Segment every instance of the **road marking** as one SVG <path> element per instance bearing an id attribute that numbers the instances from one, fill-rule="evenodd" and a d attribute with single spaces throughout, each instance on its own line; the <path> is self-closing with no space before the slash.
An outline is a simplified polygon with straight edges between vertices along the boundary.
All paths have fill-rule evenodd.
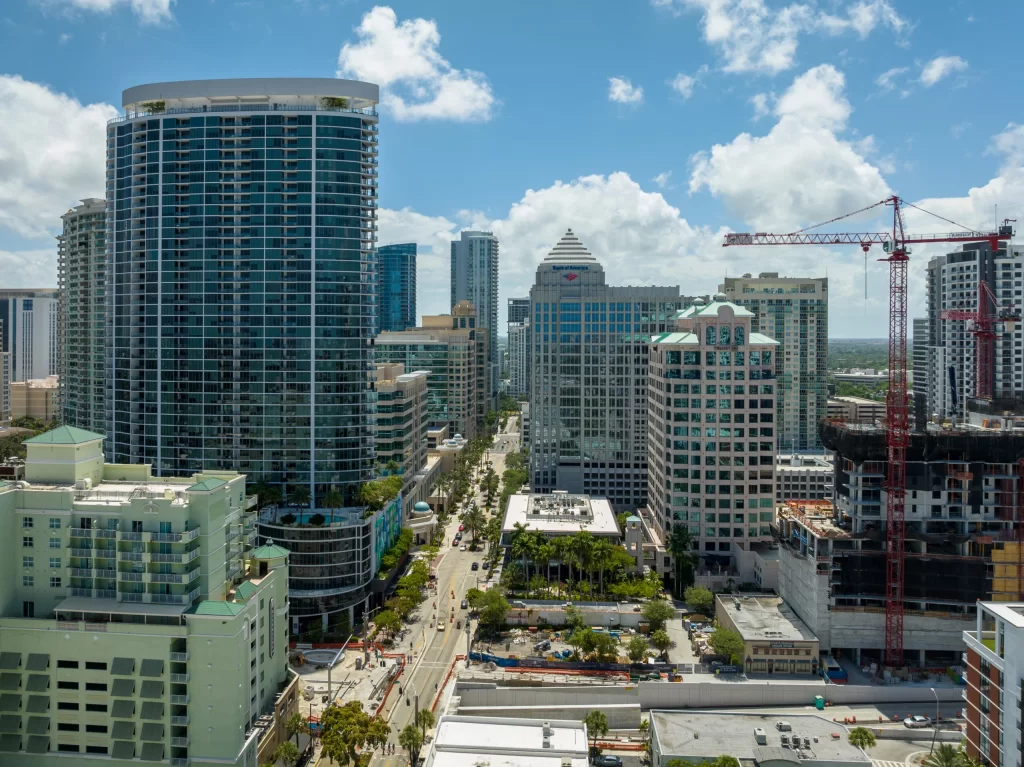
<path id="1" fill-rule="evenodd" d="M 902 761 L 878 760 L 871 759 L 873 767 L 906 767 L 905 763 Z"/>

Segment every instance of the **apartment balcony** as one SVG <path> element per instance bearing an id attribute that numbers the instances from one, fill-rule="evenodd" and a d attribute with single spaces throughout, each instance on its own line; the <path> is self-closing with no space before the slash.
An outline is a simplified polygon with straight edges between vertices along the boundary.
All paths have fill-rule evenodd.
<path id="1" fill-rule="evenodd" d="M 236 564 L 229 568 L 226 574 L 226 580 L 232 580 L 236 577 L 241 574 L 243 568 L 241 564 Z"/>
<path id="2" fill-rule="evenodd" d="M 92 538 L 94 530 L 83 528 L 76 528 L 72 527 L 70 530 L 70 534 L 72 538 Z"/>
<path id="3" fill-rule="evenodd" d="M 188 747 L 190 740 L 187 735 L 180 737 L 172 737 L 170 740 L 170 745 L 173 747 Z"/>
<path id="4" fill-rule="evenodd" d="M 191 542 L 199 536 L 199 529 L 194 529 L 179 533 L 150 533 L 152 542 L 183 543 Z"/>
<path id="5" fill-rule="evenodd" d="M 170 760 L 171 767 L 189 767 L 191 763 L 190 757 L 172 757 Z"/>
<path id="6" fill-rule="evenodd" d="M 189 654 L 186 652 L 171 652 L 169 655 L 169 661 L 177 663 L 186 663 L 189 659 Z"/>
<path id="7" fill-rule="evenodd" d="M 199 588 L 183 595 L 175 594 L 146 594 L 147 599 L 145 601 L 152 603 L 165 604 L 173 604 L 190 605 L 199 595 Z"/>
<path id="8" fill-rule="evenodd" d="M 159 563 L 186 564 L 194 560 L 198 557 L 199 553 L 198 549 L 194 549 L 180 554 L 175 554 L 155 553 L 149 554 L 149 562 Z"/>
<path id="9" fill-rule="evenodd" d="M 190 673 L 173 673 L 169 675 L 169 682 L 172 684 L 188 684 L 190 677 Z"/>
<path id="10" fill-rule="evenodd" d="M 187 726 L 189 723 L 189 718 L 186 714 L 186 716 L 170 716 L 170 724 L 173 726 Z"/>
<path id="11" fill-rule="evenodd" d="M 187 705 L 190 700 L 190 696 L 187 694 L 173 694 L 169 696 L 169 702 L 174 705 Z"/>
<path id="12" fill-rule="evenodd" d="M 254 494 L 245 497 L 245 510 L 251 509 L 256 507 L 258 503 L 258 496 Z"/>
<path id="13" fill-rule="evenodd" d="M 72 577 L 83 578 L 93 578 L 93 570 L 88 568 L 71 568 L 70 573 Z"/>
<path id="14" fill-rule="evenodd" d="M 199 577 L 200 572 L 199 567 L 183 574 L 167 573 L 154 573 L 150 574 L 150 582 L 155 583 L 163 583 L 178 584 L 191 583 Z"/>
<path id="15" fill-rule="evenodd" d="M 236 509 L 232 511 L 225 515 L 225 525 L 229 525 L 240 517 L 242 513 L 242 509 Z"/>
<path id="16" fill-rule="evenodd" d="M 112 590 L 82 588 L 70 588 L 67 595 L 74 597 L 82 597 L 102 599 L 113 599 L 117 597 L 117 592 Z"/>
<path id="17" fill-rule="evenodd" d="M 149 562 L 151 555 L 147 553 L 143 552 L 120 551 L 118 554 L 118 560 L 125 562 Z"/>

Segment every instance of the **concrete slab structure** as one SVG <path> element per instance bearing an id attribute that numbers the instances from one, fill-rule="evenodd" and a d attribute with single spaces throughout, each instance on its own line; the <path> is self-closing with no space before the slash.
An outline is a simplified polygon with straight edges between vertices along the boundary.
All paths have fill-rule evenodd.
<path id="1" fill-rule="evenodd" d="M 550 494 L 517 494 L 510 497 L 502 526 L 502 545 L 509 546 L 508 536 L 514 529 L 516 524 L 522 524 L 531 530 L 538 530 L 550 537 L 569 535 L 585 530 L 596 536 L 619 537 L 620 533 L 611 504 L 604 498 L 595 498 L 585 495 L 556 491 Z"/>
<path id="2" fill-rule="evenodd" d="M 440 718 L 423 767 L 475 767 L 482 764 L 502 765 L 502 767 L 587 767 L 588 742 L 586 728 L 581 721 L 498 718 L 446 715 Z"/>
<path id="3" fill-rule="evenodd" d="M 743 638 L 745 651 L 743 664 L 745 671 L 757 673 L 810 673 L 817 669 L 819 646 L 816 636 L 782 599 L 773 595 L 752 595 L 748 596 L 720 595 L 716 597 L 716 615 L 722 628 L 734 630 Z"/>

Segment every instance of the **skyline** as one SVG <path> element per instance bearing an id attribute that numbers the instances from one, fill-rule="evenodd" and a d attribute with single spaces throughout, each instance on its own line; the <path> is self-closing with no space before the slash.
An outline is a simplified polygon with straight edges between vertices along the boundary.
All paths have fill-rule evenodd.
<path id="1" fill-rule="evenodd" d="M 103 127 L 118 112 L 121 89 L 148 82 L 240 76 L 344 76 L 377 82 L 383 89 L 380 244 L 415 241 L 420 247 L 418 316 L 446 312 L 449 243 L 465 228 L 494 232 L 501 244 L 500 301 L 527 294 L 537 265 L 568 227 L 581 236 L 616 285 L 678 284 L 683 294 L 714 293 L 724 277 L 772 270 L 790 276 L 831 278 L 830 338 L 884 338 L 887 274 L 874 252 L 868 260 L 868 300 L 864 299 L 864 259 L 858 249 L 720 249 L 724 231 L 787 231 L 849 212 L 895 192 L 947 218 L 974 226 L 1024 215 L 1024 128 L 1011 122 L 1020 85 L 1001 78 L 1023 54 L 987 44 L 991 26 L 1024 18 L 1024 10 L 1007 2 L 981 9 L 891 0 L 809 3 L 783 14 L 784 4 L 659 0 L 622 9 L 608 2 L 585 14 L 579 2 L 544 10 L 544 24 L 535 24 L 537 8 L 481 9 L 462 2 L 424 12 L 411 3 L 318 5 L 312 2 L 187 5 L 169 0 L 13 2 L 0 19 L 0 163 L 0 261 L 14 277 L 5 287 L 55 287 L 58 218 L 81 198 L 103 195 Z M 912 254 L 910 317 L 924 310 L 924 264 L 945 249 L 931 246 Z M 497 41 L 472 34 L 476 27 L 498 24 L 509 33 Z M 948 224 L 912 216 L 909 227 L 943 232 Z M 537 55 L 523 57 L 516 41 L 528 36 Z M 851 228 L 881 228 L 882 221 L 854 220 Z M 250 44 L 263 38 L 288 41 L 270 46 Z"/>

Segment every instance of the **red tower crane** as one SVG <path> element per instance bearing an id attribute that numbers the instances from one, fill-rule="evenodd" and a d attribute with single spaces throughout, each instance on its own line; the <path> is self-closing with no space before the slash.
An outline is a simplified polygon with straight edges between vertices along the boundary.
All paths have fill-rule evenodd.
<path id="1" fill-rule="evenodd" d="M 908 245 L 924 243 L 989 241 L 994 251 L 1001 240 L 1009 240 L 1013 234 L 1009 226 L 1004 226 L 995 231 L 978 231 L 962 227 L 966 231 L 935 234 L 907 234 L 904 228 L 902 208 L 912 207 L 956 226 L 961 225 L 917 207 L 895 195 L 862 209 L 789 234 L 751 233 L 727 234 L 724 246 L 753 245 L 826 245 L 849 244 L 859 245 L 866 254 L 873 244 L 881 244 L 890 267 L 889 308 L 889 372 L 886 408 L 887 474 L 887 527 L 885 613 L 885 664 L 893 668 L 901 666 L 903 659 L 906 457 L 910 434 L 907 385 L 907 265 L 911 251 Z M 890 206 L 893 211 L 892 231 L 885 232 L 838 233 L 828 234 L 812 232 L 812 230 L 881 206 Z"/>

